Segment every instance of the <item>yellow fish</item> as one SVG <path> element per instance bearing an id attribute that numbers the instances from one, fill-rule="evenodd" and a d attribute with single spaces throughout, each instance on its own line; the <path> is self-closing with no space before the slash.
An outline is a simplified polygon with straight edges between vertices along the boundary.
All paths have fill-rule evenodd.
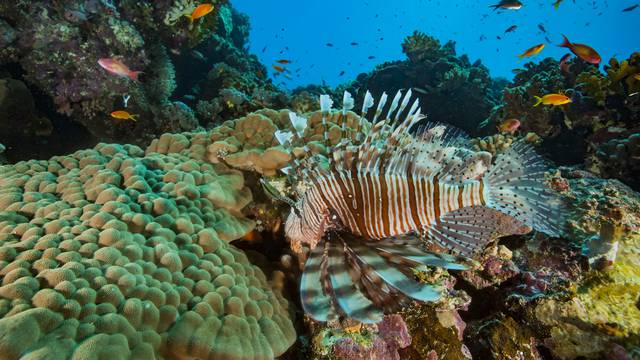
<path id="1" fill-rule="evenodd" d="M 189 18 L 191 24 L 193 21 L 206 15 L 213 11 L 214 7 L 212 4 L 208 3 L 204 3 L 196 7 L 190 15 L 184 15 Z"/>
<path id="2" fill-rule="evenodd" d="M 634 79 L 638 80 L 639 82 L 640 80 L 640 73 L 634 75 Z"/>
<path id="3" fill-rule="evenodd" d="M 519 59 L 522 59 L 526 57 L 530 57 L 536 55 L 542 51 L 544 49 L 545 45 L 546 44 L 539 44 L 528 49 L 523 53 L 519 55 L 518 56 Z"/>
<path id="4" fill-rule="evenodd" d="M 114 118 L 124 120 L 128 120 L 137 121 L 137 114 L 131 114 L 126 111 L 122 110 L 116 110 L 118 111 L 113 111 L 110 115 Z"/>
<path id="5" fill-rule="evenodd" d="M 537 96 L 534 96 L 537 102 L 534 105 L 534 107 L 540 105 L 540 104 L 557 106 L 567 104 L 573 102 L 570 98 L 563 94 L 557 94 L 548 94 L 541 97 Z"/>

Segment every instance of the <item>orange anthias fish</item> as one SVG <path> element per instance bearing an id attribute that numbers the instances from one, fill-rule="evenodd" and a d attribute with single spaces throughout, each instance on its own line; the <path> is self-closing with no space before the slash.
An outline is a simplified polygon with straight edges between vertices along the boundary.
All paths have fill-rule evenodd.
<path id="1" fill-rule="evenodd" d="M 128 68 L 122 61 L 118 59 L 108 58 L 102 58 L 97 61 L 99 65 L 110 73 L 116 75 L 126 77 L 138 82 L 138 77 L 143 71 L 133 71 Z"/>
<path id="2" fill-rule="evenodd" d="M 571 43 L 566 36 L 563 35 L 564 41 L 558 46 L 568 48 L 570 51 L 580 58 L 591 64 L 598 65 L 601 61 L 601 57 L 596 50 L 589 46 L 584 44 Z"/>
<path id="3" fill-rule="evenodd" d="M 522 59 L 526 57 L 530 57 L 538 54 L 544 49 L 545 45 L 546 44 L 539 44 L 528 49 L 523 53 L 518 55 L 518 59 Z"/>
<path id="4" fill-rule="evenodd" d="M 124 120 L 128 120 L 137 121 L 137 114 L 131 114 L 128 112 L 124 110 L 116 110 L 118 111 L 113 111 L 110 115 L 114 118 Z"/>
<path id="5" fill-rule="evenodd" d="M 282 67 L 277 65 L 272 65 L 273 69 L 280 73 L 284 72 L 286 70 Z"/>
<path id="6" fill-rule="evenodd" d="M 518 119 L 507 119 L 500 124 L 497 129 L 500 133 L 508 133 L 513 135 L 518 129 L 520 127 L 521 123 Z"/>
<path id="7" fill-rule="evenodd" d="M 212 4 L 208 3 L 204 3 L 196 7 L 190 15 L 184 15 L 189 18 L 190 22 L 193 23 L 193 21 L 206 15 L 213 11 L 214 7 Z"/>
<path id="8" fill-rule="evenodd" d="M 541 97 L 537 96 L 534 96 L 537 102 L 533 105 L 535 106 L 541 105 L 539 104 L 556 106 L 567 104 L 573 102 L 570 98 L 563 94 L 557 94 L 548 94 Z"/>
<path id="9" fill-rule="evenodd" d="M 287 65 L 285 64 L 290 64 L 291 62 L 291 61 L 286 59 L 283 59 L 275 61 L 280 64 Z"/>

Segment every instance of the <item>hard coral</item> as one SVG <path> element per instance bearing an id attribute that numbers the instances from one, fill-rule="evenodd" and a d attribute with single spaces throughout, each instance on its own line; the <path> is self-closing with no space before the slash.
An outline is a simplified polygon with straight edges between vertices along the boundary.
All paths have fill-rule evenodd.
<path id="1" fill-rule="evenodd" d="M 636 189 L 640 189 L 640 180 L 637 175 L 640 171 L 640 133 L 634 133 L 625 138 L 623 137 L 611 140 L 601 145 L 596 152 L 597 156 L 600 161 L 598 170 L 605 176 L 618 178 L 624 181 L 629 185 Z"/>
<path id="2" fill-rule="evenodd" d="M 242 170 L 252 170 L 264 175 L 271 176 L 275 175 L 276 171 L 286 166 L 290 162 L 292 156 L 278 141 L 275 136 L 276 130 L 292 131 L 288 110 L 277 111 L 266 109 L 248 115 L 242 118 L 226 122 L 211 132 L 211 138 L 213 142 L 208 148 L 208 160 L 214 163 L 222 162 Z M 323 135 L 326 129 L 322 125 L 322 115 L 320 111 L 305 114 L 308 119 L 308 126 L 302 139 L 294 140 L 294 155 L 299 156 L 304 154 L 303 148 L 306 144 L 313 153 L 325 153 Z M 360 117 L 350 111 L 344 119 L 339 111 L 334 111 L 327 118 L 328 125 L 327 129 L 329 142 L 333 145 L 338 144 L 342 138 L 341 122 L 345 120 L 347 131 L 351 136 L 355 136 L 353 131 Z"/>
<path id="3" fill-rule="evenodd" d="M 425 60 L 436 61 L 441 58 L 451 55 L 455 55 L 455 51 L 452 51 L 451 46 L 442 47 L 440 43 L 437 39 L 417 30 L 415 30 L 412 34 L 404 39 L 402 46 L 403 51 L 412 62 L 420 62 Z"/>
<path id="4" fill-rule="evenodd" d="M 233 358 L 266 359 L 281 355 L 295 339 L 286 301 L 269 287 L 261 270 L 250 264 L 246 256 L 228 242 L 249 232 L 254 224 L 240 213 L 251 197 L 240 173 L 220 165 L 213 165 L 176 153 L 198 140 L 184 136 L 158 140 L 148 155 L 136 146 L 99 144 L 95 149 L 80 151 L 68 156 L 58 156 L 46 161 L 29 161 L 0 167 L 0 310 L 1 352 L 7 357 L 57 355 L 62 358 L 85 358 L 93 356 L 114 356 L 118 358 Z"/>
<path id="5" fill-rule="evenodd" d="M 345 89 L 353 93 L 356 100 L 356 108 L 360 108 L 365 90 L 370 90 L 374 97 L 378 97 L 385 91 L 392 94 L 401 89 L 411 88 L 414 95 L 424 104 L 438 104 L 438 106 L 429 106 L 423 109 L 423 113 L 428 114 L 430 120 L 452 124 L 472 134 L 476 134 L 478 125 L 488 117 L 491 110 L 497 103 L 497 94 L 494 94 L 492 81 L 487 68 L 478 61 L 471 63 L 466 55 L 457 56 L 454 43 L 450 42 L 442 46 L 437 40 L 422 33 L 416 32 L 405 41 L 405 47 L 409 60 L 390 62 L 379 65 L 371 73 L 359 75 L 355 82 L 347 85 Z"/>
<path id="6" fill-rule="evenodd" d="M 577 357 L 600 358 L 615 344 L 623 347 L 630 351 L 637 351 L 637 345 L 640 340 L 640 310 L 637 306 L 637 295 L 640 290 L 640 278 L 638 262 L 640 251 L 640 237 L 638 224 L 640 224 L 640 200 L 636 193 L 615 180 L 603 180 L 595 178 L 583 177 L 570 181 L 576 212 L 571 221 L 571 232 L 582 239 L 588 239 L 592 235 L 597 235 L 603 224 L 610 223 L 615 225 L 620 232 L 616 239 L 619 245 L 613 264 L 603 269 L 597 266 L 571 287 L 572 291 L 569 296 L 548 298 L 539 302 L 534 310 L 536 318 L 551 329 L 548 337 L 545 342 L 559 358 L 568 359 Z"/>

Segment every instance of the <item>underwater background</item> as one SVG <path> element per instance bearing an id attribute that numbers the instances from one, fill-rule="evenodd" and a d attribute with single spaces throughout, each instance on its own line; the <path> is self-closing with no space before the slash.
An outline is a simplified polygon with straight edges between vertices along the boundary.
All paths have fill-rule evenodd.
<path id="1" fill-rule="evenodd" d="M 503 359 L 640 359 L 640 43 L 638 39 L 640 4 L 634 1 L 513 0 L 491 1 L 351 1 L 41 0 L 0 1 L 0 359 Z M 335 172 L 350 170 L 362 158 L 374 175 L 389 158 L 405 170 L 396 186 L 417 191 L 406 175 L 423 176 L 430 200 L 410 208 L 441 215 L 415 237 L 367 236 L 354 230 L 336 206 L 316 211 L 319 204 L 358 196 L 366 209 L 390 205 L 340 187 Z M 472 240 L 446 228 L 451 214 L 472 218 L 463 226 L 487 226 Z M 428 301 L 401 289 L 407 284 L 439 294 Z M 392 217 L 361 220 L 386 226 L 405 215 L 399 209 Z M 381 309 L 385 315 L 373 323 L 356 321 Z M 353 309 L 354 294 L 362 295 L 355 304 L 371 304 L 363 314 Z M 330 318 L 327 322 L 315 306 L 325 300 Z M 468 212 L 456 212 L 454 202 Z"/>
<path id="2" fill-rule="evenodd" d="M 512 70 L 522 66 L 515 55 L 538 43 L 545 43 L 547 47 L 541 57 L 561 58 L 566 51 L 556 46 L 562 42 L 561 33 L 576 42 L 588 42 L 606 59 L 616 56 L 626 58 L 637 49 L 635 35 L 639 15 L 633 11 L 621 12 L 636 3 L 632 1 L 563 1 L 556 11 L 547 1 L 526 1 L 521 11 L 494 12 L 487 1 L 431 1 L 423 0 L 395 2 L 372 1 L 316 1 L 308 3 L 294 1 L 275 4 L 271 2 L 235 1 L 234 6 L 251 17 L 252 30 L 249 39 L 250 50 L 265 64 L 284 57 L 294 61 L 292 68 L 296 73 L 293 79 L 280 78 L 288 88 L 325 81 L 329 86 L 335 86 L 372 69 L 379 63 L 402 59 L 402 48 L 397 46 L 416 29 L 426 33 L 444 42 L 455 41 L 458 52 L 468 55 L 472 61 L 479 60 L 488 67 L 493 77 L 513 78 Z M 504 33 L 513 25 L 518 27 L 512 32 Z M 321 26 L 310 19 L 326 24 Z"/>

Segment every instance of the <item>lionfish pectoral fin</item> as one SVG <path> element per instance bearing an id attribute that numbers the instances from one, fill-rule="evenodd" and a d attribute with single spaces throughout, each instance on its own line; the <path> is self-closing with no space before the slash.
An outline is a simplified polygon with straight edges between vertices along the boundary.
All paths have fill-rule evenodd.
<path id="1" fill-rule="evenodd" d="M 315 320 L 324 322 L 331 320 L 336 317 L 335 311 L 333 310 L 331 298 L 325 294 L 322 284 L 322 278 L 323 272 L 322 265 L 324 254 L 324 243 L 320 243 L 311 252 L 305 264 L 304 270 L 301 278 L 300 293 L 303 310 Z"/>
<path id="2" fill-rule="evenodd" d="M 450 270 L 466 270 L 467 267 L 451 256 L 445 253 L 439 254 L 429 252 L 424 250 L 420 239 L 414 236 L 408 237 L 406 236 L 387 239 L 376 243 L 375 246 L 379 253 L 393 263 L 404 266 L 409 266 L 421 269 L 428 267 L 438 267 Z"/>
<path id="3" fill-rule="evenodd" d="M 531 145 L 519 140 L 503 153 L 499 154 L 490 171 L 483 178 L 486 184 L 487 205 L 537 230 L 552 236 L 561 236 L 565 231 L 565 222 L 567 207 L 562 197 L 548 186 L 545 174 L 550 170 L 545 161 L 535 151 Z"/>
<path id="4" fill-rule="evenodd" d="M 356 286 L 356 282 L 350 273 L 347 260 L 343 242 L 337 243 L 330 240 L 327 253 L 328 257 L 328 273 L 330 280 L 331 288 L 335 301 L 340 308 L 347 316 L 364 323 L 377 323 L 382 320 L 383 312 Z"/>
<path id="5" fill-rule="evenodd" d="M 436 286 L 421 283 L 407 275 L 393 266 L 393 264 L 386 260 L 370 247 L 364 244 L 357 244 L 352 246 L 353 251 L 361 262 L 366 264 L 371 267 L 382 280 L 394 289 L 414 299 L 426 302 L 437 301 L 440 297 L 440 293 Z"/>
<path id="6" fill-rule="evenodd" d="M 516 220 L 496 210 L 482 206 L 475 206 L 461 208 L 445 214 L 425 231 L 427 240 L 461 255 L 468 257 L 484 247 L 494 239 L 501 235 L 520 233 L 524 233 L 517 230 L 523 228 L 523 224 Z"/>

